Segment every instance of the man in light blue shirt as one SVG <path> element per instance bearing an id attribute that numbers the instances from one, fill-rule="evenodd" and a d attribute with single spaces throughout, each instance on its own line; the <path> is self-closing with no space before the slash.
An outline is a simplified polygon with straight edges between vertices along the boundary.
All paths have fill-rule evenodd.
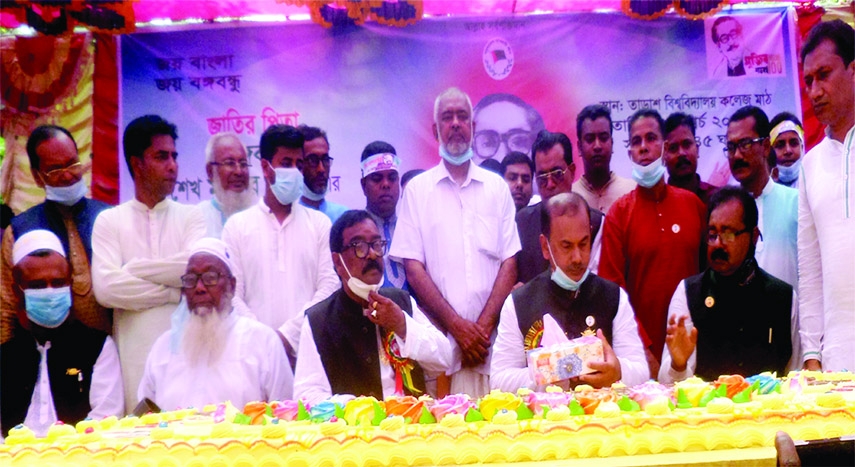
<path id="1" fill-rule="evenodd" d="M 329 143 L 326 133 L 319 128 L 305 125 L 300 125 L 298 129 L 304 137 L 304 162 L 302 170 L 304 180 L 303 193 L 299 202 L 303 206 L 320 211 L 329 217 L 333 223 L 350 208 L 324 199 L 329 189 L 330 171 L 333 159 L 329 154 Z M 338 186 L 336 181 L 333 185 Z"/>

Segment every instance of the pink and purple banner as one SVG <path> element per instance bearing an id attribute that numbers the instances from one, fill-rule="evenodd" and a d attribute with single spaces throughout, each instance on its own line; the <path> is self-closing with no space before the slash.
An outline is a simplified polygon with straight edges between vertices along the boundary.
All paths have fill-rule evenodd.
<path id="1" fill-rule="evenodd" d="M 333 159 L 329 199 L 356 208 L 364 208 L 359 161 L 363 147 L 375 140 L 387 141 L 397 148 L 403 170 L 432 167 L 440 160 L 431 128 L 434 96 L 451 85 L 468 92 L 475 106 L 477 160 L 502 157 L 508 148 L 525 148 L 539 128 L 565 132 L 576 142 L 575 116 L 587 104 L 602 103 L 612 109 L 615 146 L 611 169 L 629 177 L 627 118 L 639 108 L 653 108 L 665 117 L 679 110 L 697 117 L 701 177 L 723 184 L 729 175 L 723 149 L 728 116 L 747 103 L 762 107 L 770 116 L 785 110 L 800 114 L 792 8 L 735 10 L 698 22 L 670 15 L 655 21 L 634 20 L 620 13 L 554 14 L 504 17 L 428 18 L 405 29 L 372 25 L 332 31 L 309 23 L 235 27 L 134 34 L 121 37 L 122 77 L 122 125 L 143 114 L 156 113 L 178 125 L 179 182 L 173 195 L 180 202 L 195 203 L 211 196 L 204 168 L 204 146 L 213 133 L 234 130 L 250 149 L 252 185 L 262 194 L 263 189 L 257 146 L 261 134 L 271 123 L 307 124 L 327 130 Z M 133 196 L 132 182 L 122 159 L 120 194 L 122 202 Z"/>

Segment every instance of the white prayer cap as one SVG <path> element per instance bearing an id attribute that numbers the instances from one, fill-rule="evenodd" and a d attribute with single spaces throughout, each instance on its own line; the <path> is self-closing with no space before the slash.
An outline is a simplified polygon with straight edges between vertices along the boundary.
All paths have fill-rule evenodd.
<path id="1" fill-rule="evenodd" d="M 16 265 L 26 256 L 36 251 L 45 249 L 54 251 L 66 258 L 66 254 L 60 240 L 53 232 L 46 230 L 33 230 L 24 234 L 15 241 L 13 248 L 13 265 Z"/>
<path id="2" fill-rule="evenodd" d="M 224 262 L 228 268 L 230 272 L 233 270 L 230 251 L 226 243 L 219 239 L 210 237 L 206 237 L 196 241 L 191 247 L 190 256 L 200 253 L 210 254 L 218 258 Z"/>

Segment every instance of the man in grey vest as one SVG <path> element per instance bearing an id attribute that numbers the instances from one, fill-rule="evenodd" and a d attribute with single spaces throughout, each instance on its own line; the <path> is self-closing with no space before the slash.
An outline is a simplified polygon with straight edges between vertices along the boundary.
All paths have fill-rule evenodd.
<path id="1" fill-rule="evenodd" d="M 559 382 L 564 387 L 586 384 L 596 387 L 607 387 L 620 379 L 629 386 L 642 383 L 648 378 L 649 372 L 635 317 L 626 293 L 615 284 L 590 272 L 589 266 L 593 233 L 590 221 L 588 205 L 582 197 L 574 193 L 561 193 L 545 201 L 540 221 L 542 232 L 540 239 L 542 255 L 549 263 L 549 268 L 515 291 L 506 299 L 501 312 L 491 369 L 491 388 L 514 392 L 521 387 L 537 389 L 526 365 L 526 351 L 539 347 L 544 328 L 544 315 L 549 314 L 570 339 L 595 333 L 603 345 L 604 361 L 589 363 L 594 372 Z"/>

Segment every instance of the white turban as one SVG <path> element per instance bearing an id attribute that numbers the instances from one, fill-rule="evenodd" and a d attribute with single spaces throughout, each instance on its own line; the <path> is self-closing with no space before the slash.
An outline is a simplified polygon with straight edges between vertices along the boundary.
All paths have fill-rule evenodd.
<path id="1" fill-rule="evenodd" d="M 190 256 L 202 253 L 213 255 L 223 261 L 231 272 L 233 270 L 230 251 L 226 243 L 216 238 L 206 237 L 196 241 L 191 247 Z"/>
<path id="2" fill-rule="evenodd" d="M 66 254 L 60 240 L 53 232 L 46 230 L 33 230 L 24 234 L 15 241 L 13 248 L 13 265 L 16 265 L 26 256 L 36 251 L 45 249 L 54 251 L 66 258 Z"/>

